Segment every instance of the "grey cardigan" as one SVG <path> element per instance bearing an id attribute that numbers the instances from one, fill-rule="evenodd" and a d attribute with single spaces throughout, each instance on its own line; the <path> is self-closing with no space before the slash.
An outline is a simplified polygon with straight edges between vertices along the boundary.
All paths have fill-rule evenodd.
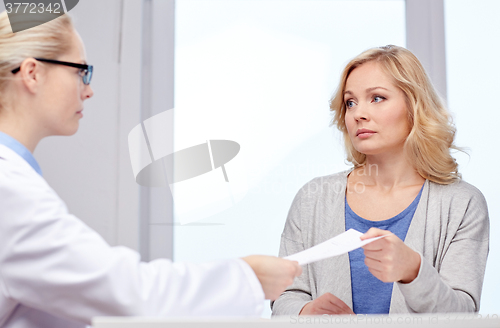
<path id="1" fill-rule="evenodd" d="M 390 313 L 468 312 L 479 311 L 481 292 L 489 246 L 489 220 L 487 206 L 484 196 L 477 188 L 463 181 L 459 181 L 449 185 L 442 185 L 426 180 L 421 197 L 404 242 L 421 255 L 421 264 L 417 278 L 409 284 L 394 283 L 391 299 Z M 352 169 L 339 173 L 314 179 L 301 188 L 292 203 L 281 239 L 279 256 L 284 257 L 314 246 L 345 231 L 345 195 L 348 175 Z M 273 315 L 297 315 L 306 303 L 328 292 L 338 297 L 352 308 L 351 280 L 348 253 L 304 266 L 302 275 L 272 304 Z"/>

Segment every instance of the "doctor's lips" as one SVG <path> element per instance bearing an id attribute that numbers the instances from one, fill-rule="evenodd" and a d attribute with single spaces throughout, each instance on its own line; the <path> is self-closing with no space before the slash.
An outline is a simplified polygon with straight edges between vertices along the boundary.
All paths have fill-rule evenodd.
<path id="1" fill-rule="evenodd" d="M 364 129 L 364 128 L 362 129 L 358 129 L 356 133 L 356 136 L 363 137 L 367 137 L 377 132 L 368 129 Z"/>
<path id="2" fill-rule="evenodd" d="M 236 142 L 229 140 L 208 140 L 207 142 L 187 148 L 165 156 L 162 160 L 153 162 L 140 171 L 136 178 L 136 182 L 144 186 L 161 186 L 165 185 L 162 179 L 150 179 L 151 175 L 156 176 L 160 176 L 151 172 L 163 171 L 166 174 L 169 185 L 175 183 L 190 179 L 207 173 L 220 167 L 222 170 L 224 180 L 229 183 L 229 178 L 226 172 L 224 165 L 233 159 L 240 152 L 240 145 Z"/>

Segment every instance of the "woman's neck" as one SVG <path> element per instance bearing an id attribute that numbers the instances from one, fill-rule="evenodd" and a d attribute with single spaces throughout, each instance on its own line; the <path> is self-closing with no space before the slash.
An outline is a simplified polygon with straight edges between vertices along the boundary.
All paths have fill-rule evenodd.
<path id="1" fill-rule="evenodd" d="M 385 190 L 390 190 L 395 188 L 411 186 L 418 184 L 423 184 L 425 180 L 407 160 L 402 151 L 398 154 L 384 155 L 368 155 L 365 164 L 351 173 L 356 176 L 355 181 L 361 181 L 368 185 Z"/>

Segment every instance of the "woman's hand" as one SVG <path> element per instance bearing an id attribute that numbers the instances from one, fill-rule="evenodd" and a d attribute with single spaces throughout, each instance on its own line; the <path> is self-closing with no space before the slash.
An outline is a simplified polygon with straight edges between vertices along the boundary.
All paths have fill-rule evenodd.
<path id="1" fill-rule="evenodd" d="M 316 299 L 306 304 L 302 309 L 299 315 L 310 315 L 333 314 L 338 314 L 336 315 L 345 314 L 354 314 L 354 312 L 341 300 L 332 294 L 330 293 L 325 293 Z"/>
<path id="2" fill-rule="evenodd" d="M 387 235 L 389 236 L 375 241 L 364 246 L 365 262 L 370 271 L 375 277 L 384 282 L 398 282 L 407 283 L 411 282 L 417 277 L 420 266 L 420 255 L 407 246 L 404 242 L 395 235 L 389 231 L 374 228 L 370 228 L 361 238 L 361 240 Z"/>

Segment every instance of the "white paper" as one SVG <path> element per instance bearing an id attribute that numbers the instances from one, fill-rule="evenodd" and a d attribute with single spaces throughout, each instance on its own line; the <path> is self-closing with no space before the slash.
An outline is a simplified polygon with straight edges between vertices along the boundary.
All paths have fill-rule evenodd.
<path id="1" fill-rule="evenodd" d="M 304 265 L 331 257 L 338 256 L 356 249 L 377 240 L 390 235 L 381 236 L 364 240 L 359 239 L 364 234 L 354 229 L 350 229 L 345 232 L 322 243 L 301 252 L 285 257 L 285 259 L 299 262 L 300 265 Z"/>

